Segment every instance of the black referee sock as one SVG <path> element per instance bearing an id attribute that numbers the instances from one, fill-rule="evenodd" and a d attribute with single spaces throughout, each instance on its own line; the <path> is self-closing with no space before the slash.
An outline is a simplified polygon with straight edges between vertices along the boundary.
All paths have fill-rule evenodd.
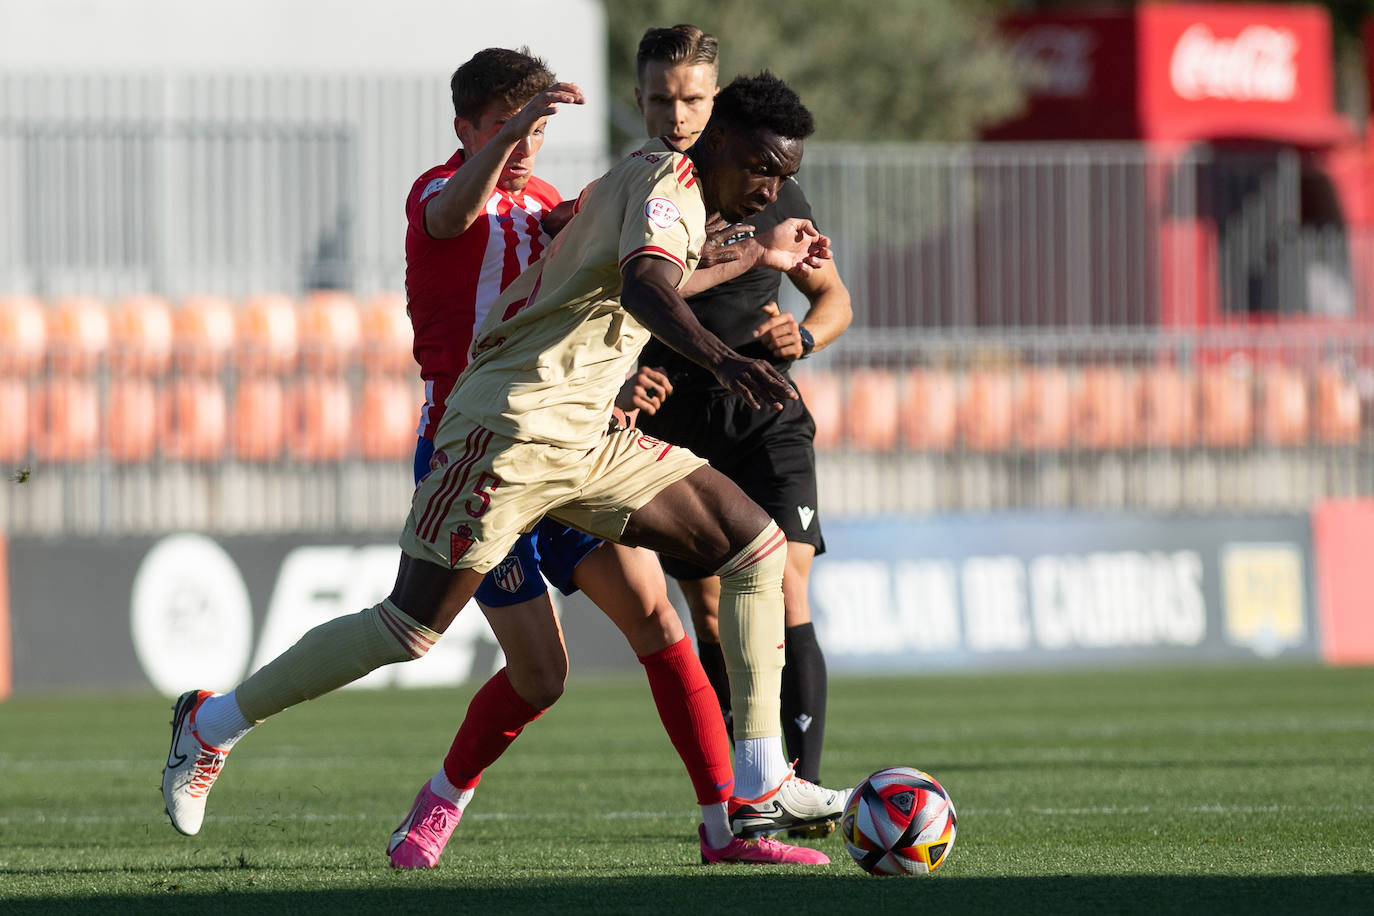
<path id="1" fill-rule="evenodd" d="M 725 659 L 719 642 L 708 642 L 698 639 L 697 650 L 702 666 L 714 691 L 723 716 L 728 734 L 733 746 L 733 721 L 731 711 L 731 695 Z"/>
<path id="2" fill-rule="evenodd" d="M 827 672 L 824 658 L 815 636 L 813 623 L 807 623 L 785 629 L 785 664 L 782 681 L 781 704 L 782 727 L 788 758 L 797 760 L 795 774 L 808 781 L 818 784 L 825 725 L 827 686 Z"/>

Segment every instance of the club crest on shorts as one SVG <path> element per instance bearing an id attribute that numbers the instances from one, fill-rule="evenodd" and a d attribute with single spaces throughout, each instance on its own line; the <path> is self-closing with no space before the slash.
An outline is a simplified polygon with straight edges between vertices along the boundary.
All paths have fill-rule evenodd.
<path id="1" fill-rule="evenodd" d="M 525 574 L 519 558 L 515 556 L 509 556 L 494 568 L 491 575 L 493 580 L 497 586 L 508 593 L 515 594 L 523 585 L 525 581 Z"/>
<path id="2" fill-rule="evenodd" d="M 450 534 L 450 567 L 454 568 L 459 560 L 471 547 L 474 543 L 471 528 L 466 525 L 461 525 Z"/>

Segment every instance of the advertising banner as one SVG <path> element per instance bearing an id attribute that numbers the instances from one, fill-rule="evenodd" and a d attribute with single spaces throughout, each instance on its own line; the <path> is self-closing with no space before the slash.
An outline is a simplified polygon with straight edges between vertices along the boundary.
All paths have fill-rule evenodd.
<path id="1" fill-rule="evenodd" d="M 170 697 L 190 688 L 227 689 L 295 642 L 307 630 L 340 615 L 358 612 L 387 596 L 394 582 L 399 555 L 394 533 L 356 536 L 272 536 L 210 537 L 192 532 L 157 537 L 108 539 L 11 539 L 8 548 L 10 626 L 4 632 L 12 641 L 12 681 L 14 692 L 93 689 L 156 689 Z M 382 668 L 354 684 L 360 688 L 449 686 L 487 678 L 505 662 L 480 610 L 470 602 L 438 644 L 421 660 Z M 566 639 L 572 663 L 582 670 L 639 667 L 633 653 L 615 628 L 581 595 L 565 600 L 553 591 L 568 629 Z M 0 674 L 11 657 L 8 651 L 0 661 Z"/>
<path id="2" fill-rule="evenodd" d="M 1018 514 L 917 520 L 897 519 L 826 523 L 827 553 L 814 561 L 811 592 L 813 618 L 832 672 L 900 672 L 960 668 L 1051 667 L 1316 656 L 1310 525 L 1306 515 L 1213 517 Z"/>
<path id="3" fill-rule="evenodd" d="M 1090 666 L 1317 657 L 1322 641 L 1316 610 L 1312 526 L 1307 515 L 1204 517 L 1066 514 L 1011 514 L 980 517 L 900 518 L 826 521 L 828 552 L 814 562 L 811 591 L 813 619 L 831 671 L 845 673 Z M 0 625 L 0 674 L 7 673 L 14 693 L 91 689 L 156 689 L 169 696 L 193 687 L 226 690 L 321 622 L 368 607 L 390 593 L 399 556 L 392 535 L 210 537 L 192 532 L 156 537 L 109 539 L 11 539 L 0 567 Z M 357 682 L 360 688 L 448 686 L 486 679 L 504 660 L 479 609 L 470 604 L 432 651 L 419 661 L 385 667 Z M 633 651 L 605 617 L 581 594 L 557 599 L 573 671 L 638 671 Z M 1357 575 L 1351 572 L 1343 601 L 1357 602 Z M 669 586 L 685 622 L 688 616 L 676 588 Z"/>

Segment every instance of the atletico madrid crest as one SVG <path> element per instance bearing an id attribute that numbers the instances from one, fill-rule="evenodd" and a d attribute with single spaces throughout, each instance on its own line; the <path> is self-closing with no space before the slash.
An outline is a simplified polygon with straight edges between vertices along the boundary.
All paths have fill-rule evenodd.
<path id="1" fill-rule="evenodd" d="M 507 592 L 513 594 L 517 593 L 525 581 L 525 574 L 519 558 L 515 556 L 509 556 L 499 564 L 492 572 L 493 580 L 498 587 Z"/>

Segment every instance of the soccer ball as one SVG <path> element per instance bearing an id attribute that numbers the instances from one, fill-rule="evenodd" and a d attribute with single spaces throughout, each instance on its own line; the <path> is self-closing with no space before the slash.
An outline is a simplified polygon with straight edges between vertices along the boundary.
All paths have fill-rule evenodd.
<path id="1" fill-rule="evenodd" d="M 847 803 L 840 825 L 843 840 L 848 851 L 861 868 L 874 875 L 911 875 L 929 873 L 946 861 L 955 839 L 956 817 L 952 801 L 942 786 L 927 773 L 911 767 L 893 766 L 875 772 L 855 787 Z"/>

